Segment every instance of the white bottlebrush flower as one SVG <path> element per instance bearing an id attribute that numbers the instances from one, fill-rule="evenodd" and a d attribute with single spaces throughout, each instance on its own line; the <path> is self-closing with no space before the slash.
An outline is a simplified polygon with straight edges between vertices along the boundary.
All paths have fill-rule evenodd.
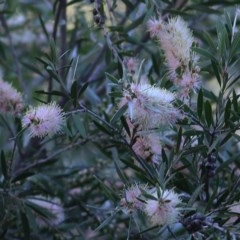
<path id="1" fill-rule="evenodd" d="M 23 107 L 23 102 L 22 95 L 8 83 L 0 79 L 0 112 L 10 113 L 13 114 L 17 114 L 22 111 Z"/>
<path id="2" fill-rule="evenodd" d="M 132 83 L 131 88 L 129 92 L 125 92 L 122 100 L 120 103 L 120 107 L 128 103 L 129 112 L 128 110 L 128 115 L 131 121 L 138 125 L 142 126 L 144 130 L 145 129 L 150 129 L 157 128 L 163 125 L 175 123 L 177 119 L 181 117 L 180 111 L 173 106 L 173 102 L 175 99 L 175 95 L 168 90 L 159 88 L 146 83 L 142 84 L 140 83 L 138 84 Z"/>
<path id="3" fill-rule="evenodd" d="M 180 17 L 170 18 L 168 22 L 164 22 L 160 20 L 150 20 L 147 25 L 150 32 L 152 36 L 156 36 L 160 43 L 161 47 L 164 52 L 166 61 L 169 71 L 170 75 L 170 79 L 180 88 L 180 92 L 179 96 L 184 98 L 189 96 L 189 92 L 198 88 L 199 87 L 198 76 L 199 68 L 197 65 L 198 58 L 195 53 L 191 50 L 194 40 L 192 33 L 188 27 L 185 21 Z M 154 33 L 154 29 L 158 29 L 158 33 Z M 155 27 L 159 24 L 159 28 Z"/>
<path id="4" fill-rule="evenodd" d="M 36 215 L 36 221 L 39 227 L 43 228 L 49 226 L 56 226 L 61 223 L 65 220 L 65 217 L 64 210 L 59 199 L 58 198 L 48 199 L 42 196 L 37 197 L 29 198 L 26 200 L 32 203 L 38 207 L 45 209 L 49 212 L 49 216 L 48 218 L 39 214 L 40 213 L 35 213 Z"/>
<path id="5" fill-rule="evenodd" d="M 161 33 L 158 36 L 161 46 L 164 51 L 167 62 L 167 64 L 169 68 L 174 74 L 175 76 L 175 71 L 180 67 L 188 67 L 189 61 L 191 61 L 191 48 L 193 44 L 194 40 L 191 32 L 187 26 L 187 24 L 179 17 L 175 17 L 177 18 L 171 18 L 168 23 L 165 23 Z"/>
<path id="6" fill-rule="evenodd" d="M 155 134 L 142 134 L 136 137 L 136 141 L 133 145 L 132 147 L 136 154 L 142 158 L 154 163 L 159 163 L 159 161 L 161 154 L 162 149 L 159 137 Z"/>
<path id="7" fill-rule="evenodd" d="M 162 195 L 158 198 L 157 192 L 156 191 L 151 195 L 156 198 L 156 200 L 152 199 L 148 199 L 145 205 L 144 211 L 149 218 L 151 222 L 152 225 L 168 225 L 177 222 L 179 219 L 180 214 L 180 210 L 178 206 L 181 202 L 181 200 L 178 195 L 177 193 L 176 193 L 172 190 L 167 190 L 161 191 L 161 188 L 160 191 Z"/>
<path id="8" fill-rule="evenodd" d="M 61 131 L 62 126 L 64 122 L 64 115 L 61 108 L 55 103 L 53 101 L 53 103 L 41 105 L 37 107 L 33 107 L 28 110 L 24 116 L 22 120 L 22 124 L 23 128 L 29 128 L 31 137 L 43 137 L 47 135 L 52 135 L 57 133 Z"/>

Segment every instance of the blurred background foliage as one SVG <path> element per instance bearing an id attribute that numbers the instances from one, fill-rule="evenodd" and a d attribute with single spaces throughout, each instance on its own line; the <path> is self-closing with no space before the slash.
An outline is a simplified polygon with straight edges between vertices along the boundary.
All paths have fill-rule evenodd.
<path id="1" fill-rule="evenodd" d="M 11 140 L 21 131 L 20 118 L 1 114 L 0 119 L 1 174 L 0 181 L 0 236 L 4 239 L 173 239 L 233 239 L 231 232 L 237 233 L 239 229 L 238 219 L 234 226 L 222 227 L 232 216 L 225 207 L 239 200 L 239 137 L 236 133 L 239 127 L 239 97 L 237 81 L 239 77 L 239 31 L 236 35 L 236 46 L 230 46 L 225 43 L 232 37 L 232 25 L 239 1 L 187 0 L 104 0 L 87 1 L 81 0 L 30 0 L 6 1 L 2 0 L 0 4 L 0 67 L 2 79 L 12 83 L 23 95 L 27 106 L 56 101 L 63 107 L 66 112 L 78 110 L 80 106 L 88 106 L 82 110 L 68 115 L 64 132 L 54 137 L 41 139 L 30 138 L 25 134 L 19 135 L 15 141 Z M 173 128 L 171 139 L 178 146 L 167 144 L 161 165 L 156 169 L 148 162 L 145 167 L 153 174 L 147 175 L 142 168 L 134 164 L 134 156 L 128 146 L 124 145 L 120 135 L 124 127 L 119 117 L 116 121 L 112 121 L 118 105 L 118 93 L 113 91 L 110 83 L 115 82 L 122 78 L 124 70 L 122 66 L 124 58 L 133 57 L 145 60 L 143 68 L 144 74 L 153 82 L 161 81 L 161 87 L 171 88 L 171 83 L 166 77 L 166 69 L 162 52 L 151 39 L 146 29 L 146 21 L 160 13 L 165 20 L 168 16 L 182 16 L 192 30 L 198 44 L 195 50 L 201 55 L 201 72 L 203 89 L 195 97 L 190 109 L 186 107 L 185 112 L 189 114 L 191 120 L 184 122 Z M 136 182 L 147 183 L 151 186 L 156 183 L 156 178 L 166 178 L 169 168 L 177 158 L 180 164 L 172 171 L 168 186 L 177 188 L 189 201 L 189 207 L 198 209 L 185 214 L 185 221 L 194 221 L 194 213 L 199 212 L 205 216 L 212 215 L 212 226 L 202 226 L 198 223 L 188 229 L 177 225 L 172 231 L 138 227 L 146 224 L 146 219 L 140 213 L 135 220 L 139 223 L 134 225 L 134 217 L 130 217 L 121 212 L 118 207 L 124 187 Z M 208 170 L 206 162 L 214 161 L 214 177 L 206 183 L 205 175 Z M 233 85 L 224 83 L 226 73 L 232 77 Z M 192 125 L 199 125 L 205 127 L 193 129 Z M 223 45 L 227 48 L 221 51 Z"/>

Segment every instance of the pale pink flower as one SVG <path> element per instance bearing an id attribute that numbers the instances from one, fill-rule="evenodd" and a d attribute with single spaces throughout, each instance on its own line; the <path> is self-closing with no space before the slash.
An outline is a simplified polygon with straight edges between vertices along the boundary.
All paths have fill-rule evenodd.
<path id="1" fill-rule="evenodd" d="M 10 113 L 13 114 L 17 114 L 21 112 L 23 108 L 23 102 L 22 95 L 8 83 L 0 79 L 0 112 Z"/>
<path id="2" fill-rule="evenodd" d="M 132 74 L 136 73 L 139 65 L 139 63 L 137 59 L 133 57 L 129 57 L 131 58 L 127 58 L 125 61 L 127 69 L 130 74 Z"/>
<path id="3" fill-rule="evenodd" d="M 180 210 L 177 206 L 181 203 L 181 199 L 177 196 L 179 195 L 172 190 L 166 190 L 162 191 L 160 188 L 161 195 L 159 198 L 156 191 L 151 195 L 156 198 L 156 200 L 150 199 L 147 200 L 144 211 L 150 219 L 152 225 L 168 225 L 173 223 L 178 222 L 180 215 Z"/>
<path id="4" fill-rule="evenodd" d="M 53 102 L 53 103 L 37 106 L 39 107 L 33 107 L 28 110 L 24 116 L 22 120 L 22 127 L 25 128 L 29 128 L 31 137 L 43 137 L 47 135 L 52 135 L 57 133 L 61 131 L 63 123 L 64 123 L 64 115 L 61 108 Z"/>

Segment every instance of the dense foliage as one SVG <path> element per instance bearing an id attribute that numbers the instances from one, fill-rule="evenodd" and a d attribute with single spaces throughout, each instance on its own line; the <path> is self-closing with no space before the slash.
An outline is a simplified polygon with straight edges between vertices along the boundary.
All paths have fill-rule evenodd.
<path id="1" fill-rule="evenodd" d="M 68 0 L 30 0 L 4 1 L 0 1 L 0 152 L 0 238 L 5 239 L 179 239 L 240 239 L 240 230 L 239 149 L 240 109 L 239 98 L 240 60 L 240 12 L 237 1 L 189 0 Z"/>

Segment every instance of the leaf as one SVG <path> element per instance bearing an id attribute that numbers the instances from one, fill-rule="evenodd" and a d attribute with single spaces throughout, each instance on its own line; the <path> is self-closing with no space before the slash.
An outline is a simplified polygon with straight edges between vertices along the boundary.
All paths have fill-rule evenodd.
<path id="1" fill-rule="evenodd" d="M 236 55 L 237 52 L 239 52 L 240 46 L 240 32 L 236 32 L 238 33 L 235 33 L 230 49 L 229 57 L 230 59 L 235 55 Z"/>
<path id="2" fill-rule="evenodd" d="M 178 132 L 177 141 L 176 148 L 176 152 L 178 152 L 179 151 L 182 139 L 182 127 L 180 127 Z"/>
<path id="3" fill-rule="evenodd" d="M 121 118 L 128 108 L 128 105 L 126 104 L 118 110 L 114 115 L 110 121 L 110 124 L 113 124 Z"/>
<path id="4" fill-rule="evenodd" d="M 230 43 L 229 42 L 229 38 L 228 33 L 225 26 L 219 21 L 217 23 L 217 27 L 218 43 L 218 50 L 219 54 L 225 62 L 226 58 L 225 60 L 226 56 L 226 53 L 229 48 Z"/>
<path id="5" fill-rule="evenodd" d="M 78 115 L 72 115 L 73 120 L 74 124 L 76 127 L 80 135 L 84 138 L 88 137 L 87 136 L 87 131 L 85 125 L 85 118 L 83 117 L 80 118 Z"/>
<path id="6" fill-rule="evenodd" d="M 50 38 L 50 55 L 51 59 L 55 64 L 57 60 L 57 53 L 56 46 L 55 42 L 53 38 Z"/>
<path id="7" fill-rule="evenodd" d="M 112 136 L 112 132 L 110 131 L 105 127 L 98 122 L 94 120 L 93 121 L 93 122 L 99 129 L 100 130 L 109 135 Z"/>
<path id="8" fill-rule="evenodd" d="M 27 179 L 26 178 L 33 175 L 35 173 L 33 172 L 22 172 L 24 173 L 20 173 L 19 175 L 13 177 L 11 181 L 12 183 L 13 181 L 13 183 L 23 179 Z"/>
<path id="9" fill-rule="evenodd" d="M 43 90 L 38 90 L 34 92 L 40 94 L 52 95 L 66 97 L 67 95 L 62 92 L 54 90 L 49 92 L 47 92 Z"/>
<path id="10" fill-rule="evenodd" d="M 120 178 L 124 184 L 127 184 L 128 181 L 127 178 L 124 173 L 120 168 L 118 162 L 119 162 L 118 151 L 117 153 L 116 148 L 112 148 L 111 151 L 112 149 L 111 153 L 112 151 L 112 159 L 113 157 L 115 167 L 118 174 Z"/>
<path id="11" fill-rule="evenodd" d="M 200 53 L 199 54 L 204 56 L 209 59 L 215 62 L 217 62 L 217 60 L 214 55 L 212 55 L 209 51 L 202 48 L 196 47 L 192 47 L 192 50 L 196 52 L 196 53 Z"/>
<path id="12" fill-rule="evenodd" d="M 74 108 L 75 106 L 76 108 L 78 97 L 78 85 L 77 81 L 74 81 L 71 87 L 71 89 L 70 94 L 73 101 Z"/>
<path id="13" fill-rule="evenodd" d="M 238 98 L 236 93 L 234 89 L 233 88 L 232 97 L 232 101 L 233 107 L 235 112 L 238 113 L 239 109 L 238 111 L 238 99 L 237 101 Z"/>
<path id="14" fill-rule="evenodd" d="M 119 198 L 116 192 L 115 192 L 105 184 L 104 183 L 103 181 L 96 176 L 94 176 L 94 177 L 97 181 L 102 189 L 104 194 L 105 194 L 107 198 L 111 200 L 116 204 L 118 203 Z"/>
<path id="15" fill-rule="evenodd" d="M 216 62 L 211 60 L 211 63 L 214 73 L 219 84 L 221 87 L 221 77 L 219 68 L 219 64 Z"/>
<path id="16" fill-rule="evenodd" d="M 1 154 L 1 168 L 3 175 L 5 179 L 8 179 L 8 175 L 7 171 L 8 173 L 6 162 L 4 151 L 2 149 Z"/>
<path id="17" fill-rule="evenodd" d="M 199 186 L 198 186 L 196 190 L 192 193 L 191 192 L 191 197 L 187 204 L 187 207 L 191 207 L 194 203 L 199 195 L 202 191 L 204 187 L 204 184 L 203 184 Z"/>
<path id="18" fill-rule="evenodd" d="M 200 119 L 202 115 L 203 105 L 203 94 L 202 89 L 200 89 L 198 94 L 197 105 L 197 112 L 199 119 Z"/>
<path id="19" fill-rule="evenodd" d="M 117 213 L 117 211 L 115 211 L 106 219 L 94 230 L 95 232 L 100 230 L 106 226 L 109 225 L 109 224 L 115 216 Z"/>
<path id="20" fill-rule="evenodd" d="M 47 30 L 45 26 L 45 23 L 40 14 L 39 16 L 39 20 L 42 28 L 45 35 L 48 40 L 50 39 L 50 37 Z"/>
<path id="21" fill-rule="evenodd" d="M 121 116 L 120 119 L 123 126 L 129 137 L 131 136 L 131 133 L 127 122 L 124 116 Z"/>
<path id="22" fill-rule="evenodd" d="M 26 240 L 30 240 L 30 229 L 28 219 L 25 213 L 21 211 L 20 213 L 22 226 L 23 226 L 24 238 Z"/>
<path id="23" fill-rule="evenodd" d="M 90 83 L 84 83 L 80 88 L 78 93 L 78 97 L 79 97 L 84 93 L 87 88 L 89 84 Z"/>
<path id="24" fill-rule="evenodd" d="M 205 118 L 208 126 L 210 127 L 212 123 L 213 126 L 213 118 L 212 113 L 213 115 L 212 110 L 212 108 L 210 102 L 207 100 L 205 103 Z"/>
<path id="25" fill-rule="evenodd" d="M 211 49 L 213 49 L 215 53 L 217 50 L 216 45 L 213 40 L 211 36 L 208 32 L 204 31 L 201 31 L 201 35 L 203 38 L 203 40 L 205 40 L 207 44 L 207 45 L 211 47 Z"/>
<path id="26" fill-rule="evenodd" d="M 40 70 L 35 66 L 29 63 L 25 62 L 21 62 L 21 64 L 29 69 L 34 72 L 42 76 L 44 76 L 44 75 L 41 70 Z"/>
<path id="27" fill-rule="evenodd" d="M 230 115 L 231 111 L 231 101 L 232 100 L 228 99 L 227 103 L 226 103 L 224 115 L 225 125 L 228 126 L 229 126 Z"/>

